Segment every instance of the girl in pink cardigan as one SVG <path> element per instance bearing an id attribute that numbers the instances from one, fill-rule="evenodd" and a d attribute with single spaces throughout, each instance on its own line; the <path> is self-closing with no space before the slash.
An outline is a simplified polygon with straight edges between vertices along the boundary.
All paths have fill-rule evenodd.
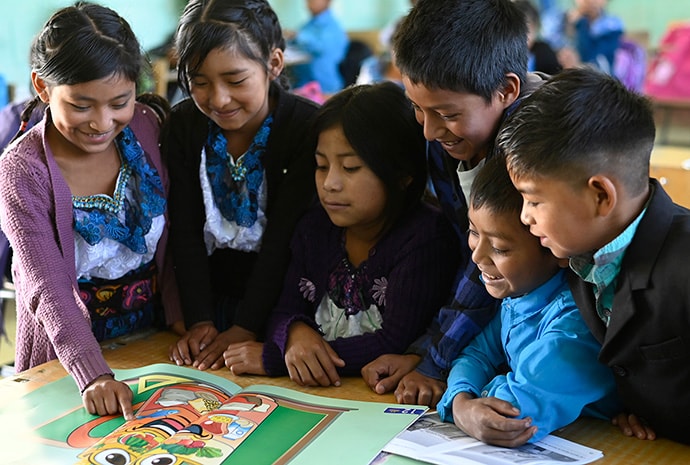
<path id="1" fill-rule="evenodd" d="M 38 97 L 49 106 L 43 121 L 13 141 L 0 159 L 0 223 L 13 248 L 13 277 L 16 288 L 17 312 L 16 369 L 22 371 L 57 357 L 74 379 L 82 394 L 85 409 L 96 415 L 123 413 L 126 418 L 132 418 L 132 390 L 114 378 L 100 351 L 99 341 L 165 322 L 170 325 L 181 319 L 176 289 L 164 257 L 167 233 L 166 207 L 167 179 L 158 148 L 159 117 L 151 107 L 136 102 L 136 83 L 142 62 L 141 48 L 128 23 L 112 10 L 94 4 L 82 3 L 56 11 L 36 38 L 31 51 L 32 81 Z M 159 294 L 165 307 L 165 315 L 160 311 Z"/>

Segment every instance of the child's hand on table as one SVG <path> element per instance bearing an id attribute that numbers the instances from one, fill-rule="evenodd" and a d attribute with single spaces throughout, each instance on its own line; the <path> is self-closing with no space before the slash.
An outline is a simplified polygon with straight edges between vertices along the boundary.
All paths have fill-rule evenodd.
<path id="1" fill-rule="evenodd" d="M 361 375 L 370 388 L 379 394 L 383 394 L 393 391 L 398 385 L 400 381 L 404 376 L 412 371 L 420 361 L 420 357 L 415 354 L 407 354 L 403 355 L 397 354 L 384 354 L 374 360 L 366 365 L 361 370 Z"/>
<path id="2" fill-rule="evenodd" d="M 396 400 L 400 403 L 427 405 L 431 408 L 434 408 L 443 395 L 446 389 L 446 384 L 444 381 L 429 377 L 413 370 L 402 378 L 395 391 Z"/>
<path id="3" fill-rule="evenodd" d="M 290 325 L 285 354 L 285 362 L 291 379 L 299 385 L 304 386 L 340 386 L 340 379 L 335 366 L 342 367 L 346 364 L 324 339 L 321 334 L 303 322 L 298 321 Z"/>
<path id="4" fill-rule="evenodd" d="M 134 417 L 132 405 L 133 394 L 131 388 L 126 384 L 116 380 L 110 375 L 104 375 L 97 378 L 83 391 L 82 396 L 83 404 L 87 411 L 91 414 L 103 416 L 108 415 L 123 414 L 125 420 L 132 420 Z"/>
<path id="5" fill-rule="evenodd" d="M 494 397 L 482 397 L 476 398 L 469 393 L 461 392 L 454 397 L 452 409 L 454 422 L 458 427 L 471 436 L 485 443 L 505 447 L 517 447 L 527 442 L 537 431 L 537 427 L 531 425 L 531 418 L 516 419 L 511 417 L 517 416 L 520 412 L 512 404 Z"/>
<path id="6" fill-rule="evenodd" d="M 243 341 L 245 342 L 234 343 L 230 344 L 224 352 L 223 357 L 227 368 L 235 375 L 246 374 L 263 375 L 267 375 L 263 363 L 262 357 L 264 344 L 256 341 Z"/>
<path id="7" fill-rule="evenodd" d="M 656 439 L 656 434 L 644 421 L 633 414 L 621 413 L 612 418 L 612 423 L 618 426 L 623 434 L 629 437 L 634 436 L 642 440 L 652 440 Z"/>

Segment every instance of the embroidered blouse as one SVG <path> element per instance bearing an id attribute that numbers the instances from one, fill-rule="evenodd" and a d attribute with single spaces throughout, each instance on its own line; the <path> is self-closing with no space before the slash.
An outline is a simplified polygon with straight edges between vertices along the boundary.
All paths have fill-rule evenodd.
<path id="1" fill-rule="evenodd" d="M 165 225 L 164 215 L 166 204 L 162 182 L 157 172 L 147 161 L 142 148 L 131 129 L 127 126 L 115 140 L 122 162 L 113 197 L 103 194 L 88 196 L 72 196 L 73 206 L 76 269 L 78 278 L 92 278 L 116 279 L 152 260 Z"/>
<path id="2" fill-rule="evenodd" d="M 206 222 L 204 226 L 204 238 L 209 256 L 217 248 L 230 248 L 247 252 L 259 252 L 261 245 L 261 241 L 266 225 L 265 213 L 267 202 L 266 186 L 264 168 L 261 161 L 271 129 L 273 119 L 270 114 L 264 121 L 247 151 L 235 161 L 226 149 L 227 141 L 221 130 L 214 122 L 209 120 L 209 133 L 207 142 L 202 150 L 199 173 L 206 214 Z"/>

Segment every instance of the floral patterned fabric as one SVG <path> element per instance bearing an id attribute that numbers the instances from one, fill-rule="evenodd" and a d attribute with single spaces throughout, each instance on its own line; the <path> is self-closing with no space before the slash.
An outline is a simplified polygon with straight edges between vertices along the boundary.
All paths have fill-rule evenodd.
<path id="1" fill-rule="evenodd" d="M 373 332 L 381 328 L 383 319 L 381 313 L 385 309 L 387 278 L 383 276 L 372 280 L 368 275 L 367 261 L 363 262 L 355 269 L 345 256 L 329 275 L 327 292 L 320 303 L 315 315 L 315 320 L 326 340 L 334 340 L 339 337 L 350 337 Z M 314 286 L 304 277 L 300 282 L 300 288 L 310 289 Z"/>
<path id="2" fill-rule="evenodd" d="M 155 321 L 156 298 L 157 290 L 155 261 L 116 280 L 108 280 L 96 278 L 79 280 L 80 297 L 90 312 L 93 333 L 98 341 L 109 339 L 127 334 L 139 329 L 151 327 Z"/>

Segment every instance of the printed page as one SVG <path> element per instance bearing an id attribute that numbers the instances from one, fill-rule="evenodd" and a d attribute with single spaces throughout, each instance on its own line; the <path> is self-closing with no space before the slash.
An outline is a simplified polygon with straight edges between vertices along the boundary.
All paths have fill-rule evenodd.
<path id="1" fill-rule="evenodd" d="M 551 435 L 536 443 L 514 448 L 506 448 L 488 445 L 469 437 L 453 424 L 442 422 L 435 411 L 425 415 L 390 442 L 383 448 L 385 452 L 410 458 L 428 463 L 443 465 L 475 465 L 479 464 L 490 465 L 507 465 L 511 464 L 530 465 L 556 465 L 560 464 L 581 465 L 589 463 L 603 457 L 603 452 Z"/>

